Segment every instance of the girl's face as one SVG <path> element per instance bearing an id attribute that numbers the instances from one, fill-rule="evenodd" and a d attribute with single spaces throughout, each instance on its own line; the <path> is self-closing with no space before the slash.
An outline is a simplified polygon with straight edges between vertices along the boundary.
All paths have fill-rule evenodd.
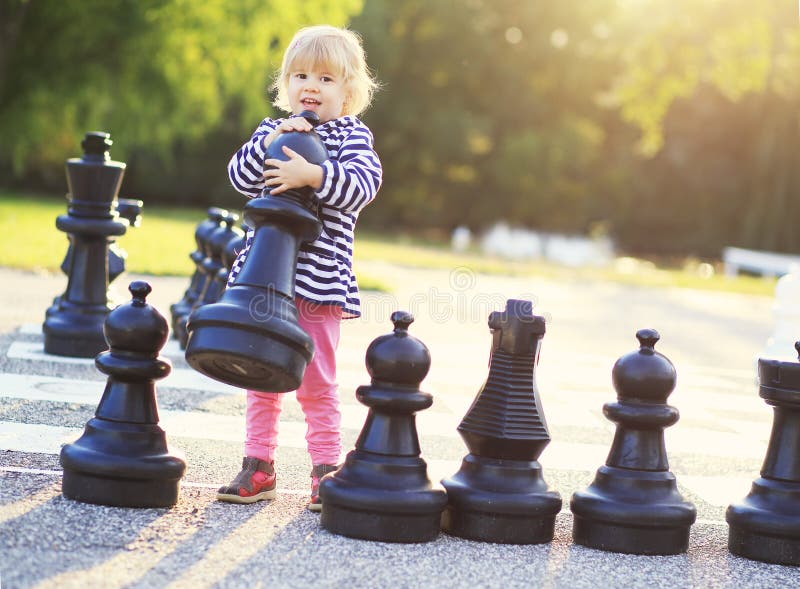
<path id="1" fill-rule="evenodd" d="M 344 81 L 340 75 L 331 73 L 326 67 L 300 67 L 290 70 L 287 93 L 289 102 L 294 115 L 306 110 L 314 111 L 319 117 L 322 123 L 335 119 L 343 115 L 345 103 L 348 97 L 348 93 Z"/>

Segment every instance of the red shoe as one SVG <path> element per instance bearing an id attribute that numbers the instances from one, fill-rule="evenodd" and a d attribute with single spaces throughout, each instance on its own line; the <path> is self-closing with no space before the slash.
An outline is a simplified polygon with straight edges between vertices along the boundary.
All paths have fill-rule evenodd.
<path id="1" fill-rule="evenodd" d="M 319 512 L 322 510 L 322 502 L 319 493 L 319 487 L 320 481 L 326 474 L 334 472 L 338 470 L 339 466 L 335 465 L 326 465 L 317 465 L 312 468 L 311 475 L 312 480 L 311 497 L 310 501 L 307 507 L 310 511 Z"/>
<path id="2" fill-rule="evenodd" d="M 243 458 L 242 469 L 230 484 L 219 489 L 217 495 L 217 500 L 235 503 L 248 504 L 263 500 L 270 500 L 276 497 L 276 476 L 273 463 L 250 457 Z"/>

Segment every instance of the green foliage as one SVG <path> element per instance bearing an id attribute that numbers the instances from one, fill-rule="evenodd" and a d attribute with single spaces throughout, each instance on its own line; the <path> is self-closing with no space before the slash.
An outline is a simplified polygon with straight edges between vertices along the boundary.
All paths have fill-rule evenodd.
<path id="1" fill-rule="evenodd" d="M 604 226 L 627 251 L 717 257 L 725 244 L 792 252 L 800 249 L 800 236 L 795 229 L 800 219 L 800 171 L 794 155 L 800 146 L 800 40 L 796 5 L 775 0 L 755 3 L 745 0 L 640 0 L 546 3 L 502 1 L 410 0 L 401 4 L 372 0 L 353 24 L 366 35 L 369 57 L 386 89 L 368 116 L 385 166 L 385 183 L 378 203 L 365 212 L 364 223 L 448 229 L 463 224 L 477 230 L 498 220 L 550 231 L 581 232 Z"/>
<path id="2" fill-rule="evenodd" d="M 270 83 L 271 65 L 280 60 L 282 49 L 298 27 L 316 22 L 345 23 L 348 17 L 361 8 L 362 0 L 329 0 L 286 2 L 279 0 L 203 0 L 0 0 L 0 15 L 7 18 L 5 26 L 15 34 L 4 37 L 0 47 L 0 159 L 17 176 L 33 172 L 55 176 L 66 158 L 73 156 L 85 131 L 106 130 L 116 139 L 114 157 L 126 161 L 140 150 L 168 160 L 177 145 L 204 142 L 211 131 L 225 125 L 233 127 L 238 135 L 245 138 L 269 111 L 266 89 Z"/>
<path id="3" fill-rule="evenodd" d="M 224 169 L 229 158 L 263 117 L 272 114 L 266 90 L 288 39 L 300 25 L 322 22 L 347 24 L 363 36 L 369 63 L 384 86 L 364 118 L 373 130 L 385 173 L 379 199 L 362 214 L 361 226 L 444 234 L 459 224 L 477 231 L 500 220 L 545 231 L 608 231 L 627 252 L 717 257 L 725 244 L 790 252 L 800 251 L 800 165 L 800 31 L 796 3 L 779 0 L 564 0 L 556 3 L 509 0 L 236 0 L 0 0 L 0 176 L 4 184 L 64 193 L 63 160 L 80 154 L 79 142 L 86 130 L 109 130 L 115 142 L 111 155 L 128 164 L 121 195 L 143 198 L 148 206 L 163 204 L 242 206 L 243 198 L 230 187 Z"/>
<path id="4" fill-rule="evenodd" d="M 661 2 L 654 0 L 641 0 L 632 4 L 630 10 L 621 13 L 621 26 L 630 29 L 625 38 L 632 40 L 621 54 L 626 63 L 624 74 L 619 78 L 616 90 L 623 116 L 640 127 L 643 132 L 640 148 L 645 154 L 654 155 L 663 145 L 663 121 L 672 103 L 678 98 L 692 96 L 699 83 L 705 83 L 715 87 L 732 102 L 737 102 L 747 95 L 775 92 L 780 95 L 797 97 L 798 83 L 800 29 L 797 25 L 797 6 L 773 0 L 753 3 L 747 0 L 712 1 L 680 0 Z"/>
<path id="5" fill-rule="evenodd" d="M 503 218 L 516 224 L 556 230 L 580 231 L 611 213 L 608 206 L 590 201 L 603 197 L 612 168 L 603 164 L 603 150 L 608 148 L 607 133 L 596 98 L 606 87 L 616 68 L 615 58 L 606 51 L 607 39 L 602 25 L 613 11 L 614 1 L 548 3 L 499 0 L 493 2 L 444 0 L 409 0 L 399 4 L 387 1 L 369 1 L 352 26 L 364 34 L 369 59 L 385 88 L 366 118 L 372 126 L 384 165 L 385 181 L 379 204 L 365 213 L 366 222 L 449 228 L 463 223 L 477 229 Z"/>
<path id="6" fill-rule="evenodd" d="M 716 255 L 724 244 L 791 252 L 800 251 L 800 236 L 795 229 L 800 220 L 800 172 L 795 155 L 800 144 L 800 35 L 798 5 L 774 0 L 753 3 L 746 0 L 706 1 L 679 0 L 666 3 L 653 0 L 637 0 L 624 15 L 632 42 L 621 52 L 626 64 L 615 91 L 622 116 L 642 129 L 639 151 L 654 158 L 635 167 L 640 182 L 629 202 L 626 223 L 618 225 L 620 238 L 631 248 Z"/>
<path id="7" fill-rule="evenodd" d="M 615 267 L 603 268 L 568 268 L 536 262 L 519 262 L 489 257 L 470 252 L 454 253 L 446 245 L 388 234 L 384 231 L 378 234 L 360 232 L 355 253 L 355 265 L 361 289 L 390 292 L 394 286 L 361 270 L 361 264 L 368 262 L 444 270 L 467 268 L 482 274 L 522 276 L 542 276 L 562 281 L 613 281 L 644 286 L 696 288 L 753 294 L 772 295 L 776 280 L 747 277 L 702 276 L 691 267 L 669 270 L 656 268 L 653 263 L 626 259 Z M 23 194 L 0 191 L 0 266 L 37 271 L 58 272 L 68 245 L 67 236 L 55 228 L 55 217 L 66 213 L 66 201 L 37 194 Z M 206 215 L 203 209 L 176 208 L 145 205 L 141 226 L 129 229 L 117 242 L 127 253 L 126 270 L 132 273 L 158 275 L 189 276 L 194 270 L 189 254 L 195 246 L 193 237 L 196 226 Z"/>
<path id="8" fill-rule="evenodd" d="M 58 271 L 68 247 L 67 235 L 55 228 L 56 216 L 66 214 L 66 201 L 37 194 L 0 193 L 0 266 L 37 270 Z M 204 211 L 200 209 L 178 209 L 166 207 L 150 207 L 145 204 L 141 227 L 131 227 L 117 242 L 129 255 L 126 266 L 129 271 L 159 275 L 189 275 L 193 270 L 193 265 L 188 256 L 194 244 L 193 236 L 197 223 L 204 218 Z"/>

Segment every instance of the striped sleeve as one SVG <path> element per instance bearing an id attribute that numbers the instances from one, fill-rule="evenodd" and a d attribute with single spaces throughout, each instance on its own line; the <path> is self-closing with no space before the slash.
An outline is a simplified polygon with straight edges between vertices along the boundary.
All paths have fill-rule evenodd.
<path id="1" fill-rule="evenodd" d="M 358 124 L 342 142 L 335 157 L 323 163 L 323 179 L 321 187 L 315 193 L 324 205 L 349 213 L 357 213 L 374 199 L 382 180 L 382 170 L 380 161 L 373 147 L 374 141 L 371 131 L 364 124 Z"/>
<path id="2" fill-rule="evenodd" d="M 263 163 L 266 156 L 266 151 L 263 146 L 263 138 L 276 128 L 281 121 L 265 118 L 255 131 L 250 140 L 241 147 L 232 157 L 228 165 L 228 174 L 232 185 L 239 192 L 251 198 L 259 197 L 265 185 L 263 175 Z"/>

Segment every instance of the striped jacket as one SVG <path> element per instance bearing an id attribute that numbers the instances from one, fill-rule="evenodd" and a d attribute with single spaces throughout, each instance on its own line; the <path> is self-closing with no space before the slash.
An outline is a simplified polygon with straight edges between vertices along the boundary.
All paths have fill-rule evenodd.
<path id="1" fill-rule="evenodd" d="M 323 227 L 321 234 L 314 242 L 302 244 L 298 255 L 295 291 L 297 296 L 323 304 L 334 304 L 343 308 L 343 317 L 356 317 L 360 315 L 360 302 L 357 281 L 352 269 L 354 229 L 360 211 L 375 198 L 382 179 L 382 168 L 378 157 L 373 148 L 373 136 L 368 127 L 355 116 L 345 116 L 319 125 L 315 129 L 327 148 L 330 159 L 323 164 L 323 179 L 321 187 L 315 193 L 320 203 L 320 216 Z M 264 186 L 263 164 L 266 154 L 262 141 L 283 120 L 265 118 L 248 141 L 234 154 L 228 165 L 228 174 L 234 189 L 251 198 L 259 197 Z M 245 247 L 239 254 L 232 268 L 228 281 L 229 285 L 233 283 L 245 260 L 253 238 L 252 229 L 248 235 Z"/>

